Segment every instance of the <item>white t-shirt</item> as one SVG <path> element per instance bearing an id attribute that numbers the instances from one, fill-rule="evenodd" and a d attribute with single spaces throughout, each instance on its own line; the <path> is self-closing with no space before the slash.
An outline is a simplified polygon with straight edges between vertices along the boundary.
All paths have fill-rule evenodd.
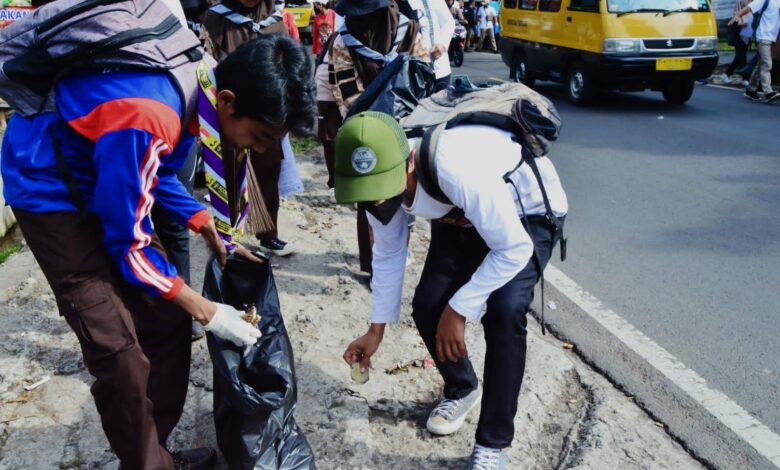
<path id="1" fill-rule="evenodd" d="M 780 28 L 780 0 L 755 0 L 748 5 L 754 14 L 760 12 L 767 1 L 769 4 L 762 16 L 757 30 L 756 37 L 757 41 L 768 41 L 772 43 L 776 42 Z"/>
<path id="2" fill-rule="evenodd" d="M 443 132 L 437 146 L 437 175 L 440 188 L 455 205 L 445 205 L 428 196 L 418 183 L 414 202 L 409 206 L 403 205 L 387 225 L 383 225 L 369 213 L 368 218 L 374 234 L 372 270 L 372 323 L 391 323 L 399 320 L 407 250 L 408 214 L 433 219 L 443 217 L 455 206 L 460 207 L 490 249 L 489 253 L 469 281 L 459 289 L 449 301 L 450 306 L 469 320 L 477 320 L 490 294 L 504 285 L 523 269 L 533 254 L 533 244 L 521 221 L 521 210 L 514 188 L 503 181 L 503 175 L 516 168 L 521 156 L 521 148 L 510 133 L 492 127 L 480 126 L 460 126 Z M 545 215 L 545 208 L 538 181 L 526 163 L 510 176 L 518 190 L 526 215 Z M 568 212 L 568 202 L 555 168 L 549 158 L 540 158 L 536 160 L 554 215 L 560 217 Z M 484 156 L 486 141 L 490 149 L 490 156 Z"/>

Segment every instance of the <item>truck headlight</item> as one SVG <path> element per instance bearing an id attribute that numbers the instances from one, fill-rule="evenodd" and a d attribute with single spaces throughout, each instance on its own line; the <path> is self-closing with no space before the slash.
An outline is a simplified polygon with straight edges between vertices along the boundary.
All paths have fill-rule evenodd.
<path id="1" fill-rule="evenodd" d="M 615 53 L 619 54 L 636 53 L 640 52 L 640 42 L 636 39 L 605 39 L 603 45 L 603 49 L 605 53 Z"/>
<path id="2" fill-rule="evenodd" d="M 696 49 L 700 51 L 713 51 L 717 50 L 718 42 L 718 37 L 706 37 L 704 38 L 698 38 L 697 41 Z"/>

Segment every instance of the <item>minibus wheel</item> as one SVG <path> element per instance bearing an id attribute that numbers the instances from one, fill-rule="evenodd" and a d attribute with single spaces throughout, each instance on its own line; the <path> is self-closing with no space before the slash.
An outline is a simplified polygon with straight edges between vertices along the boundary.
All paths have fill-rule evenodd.
<path id="1" fill-rule="evenodd" d="M 566 87 L 567 96 L 570 102 L 579 105 L 585 105 L 591 100 L 594 94 L 594 90 L 595 86 L 591 76 L 582 62 L 575 62 L 570 68 L 567 76 Z"/>
<path id="2" fill-rule="evenodd" d="M 514 56 L 513 66 L 514 72 L 514 78 L 515 82 L 524 84 L 529 87 L 533 87 L 536 78 L 532 76 L 528 70 L 528 62 L 525 53 L 521 51 L 517 51 Z"/>
<path id="3" fill-rule="evenodd" d="M 663 90 L 662 92 L 665 99 L 668 103 L 676 105 L 681 105 L 687 102 L 692 96 L 694 89 L 694 80 L 681 80 L 669 83 Z"/>

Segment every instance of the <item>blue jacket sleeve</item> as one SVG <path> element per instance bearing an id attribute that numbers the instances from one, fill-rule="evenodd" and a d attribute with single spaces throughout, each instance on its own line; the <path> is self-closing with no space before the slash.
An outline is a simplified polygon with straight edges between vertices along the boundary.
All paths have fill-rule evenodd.
<path id="1" fill-rule="evenodd" d="M 157 174 L 161 157 L 170 150 L 163 140 L 145 131 L 136 129 L 122 129 L 102 135 L 96 142 L 94 154 L 94 163 L 96 171 L 96 182 L 93 208 L 100 217 L 104 231 L 104 243 L 110 254 L 118 264 L 123 275 L 128 281 L 143 288 L 152 295 L 159 295 L 165 298 L 173 298 L 185 284 L 164 256 L 152 247 L 152 227 L 150 212 L 155 200 L 159 179 Z"/>

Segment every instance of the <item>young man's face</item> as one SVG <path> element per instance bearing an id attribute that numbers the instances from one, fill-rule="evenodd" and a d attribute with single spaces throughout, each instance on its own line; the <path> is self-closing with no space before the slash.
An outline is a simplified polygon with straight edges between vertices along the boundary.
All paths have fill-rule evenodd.
<path id="1" fill-rule="evenodd" d="M 324 5 L 317 3 L 316 2 L 313 6 L 315 14 L 315 15 L 319 15 L 323 13 L 324 13 L 325 9 Z"/>
<path id="2" fill-rule="evenodd" d="M 233 147 L 252 150 L 258 153 L 263 153 L 270 147 L 281 141 L 287 131 L 283 129 L 275 129 L 262 122 L 245 116 L 237 117 L 234 106 L 235 96 L 230 90 L 222 90 L 217 94 L 218 101 L 217 112 L 220 135 L 224 142 Z"/>

